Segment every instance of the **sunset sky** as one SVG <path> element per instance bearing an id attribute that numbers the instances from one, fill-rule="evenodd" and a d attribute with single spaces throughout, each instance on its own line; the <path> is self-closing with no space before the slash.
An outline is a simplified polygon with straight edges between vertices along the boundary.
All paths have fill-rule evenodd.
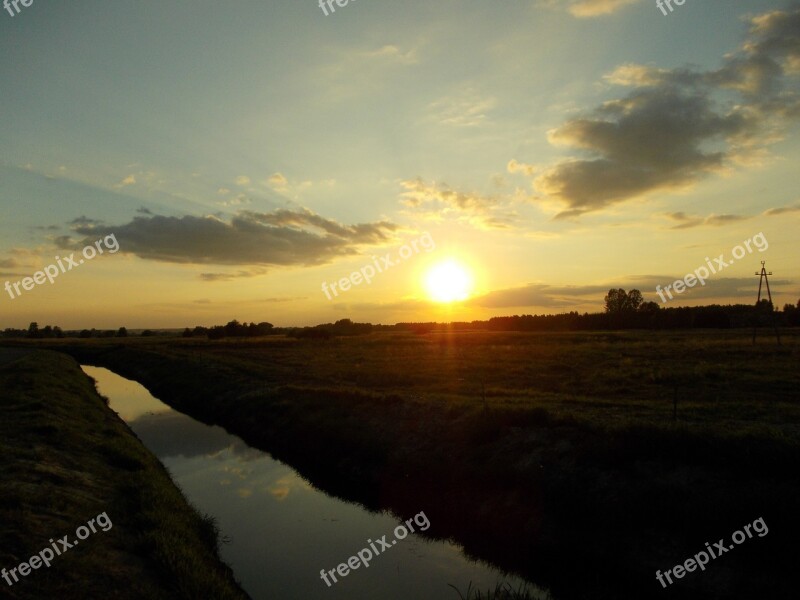
<path id="1" fill-rule="evenodd" d="M 761 259 L 767 262 L 776 304 L 797 303 L 800 293 L 798 160 L 800 156 L 800 3 L 763 0 L 688 0 L 665 17 L 652 0 L 450 0 L 424 1 L 353 0 L 326 16 L 315 0 L 72 2 L 37 1 L 14 16 L 0 11 L 0 284 L 13 283 L 112 233 L 120 251 L 105 254 L 13 298 L 0 289 L 0 328 L 52 323 L 66 328 L 179 327 L 239 321 L 267 321 L 283 326 L 351 319 L 376 322 L 485 319 L 497 315 L 599 310 L 609 287 L 640 288 L 646 299 L 658 301 L 655 291 L 761 232 L 769 243 L 666 305 L 754 302 Z M 376 262 L 390 252 L 397 265 L 329 300 L 321 288 Z M 466 299 L 437 303 L 426 279 L 442 285 L 468 287 Z M 399 249 L 427 233 L 436 246 L 397 260 Z M 469 282 L 451 282 L 447 263 Z"/>

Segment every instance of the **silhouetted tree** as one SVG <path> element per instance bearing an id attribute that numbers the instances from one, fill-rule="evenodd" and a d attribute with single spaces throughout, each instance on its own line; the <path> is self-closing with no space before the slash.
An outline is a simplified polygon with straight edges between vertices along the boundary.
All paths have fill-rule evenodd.
<path id="1" fill-rule="evenodd" d="M 627 296 L 627 301 L 625 306 L 625 310 L 633 311 L 637 311 L 641 306 L 643 302 L 643 297 L 641 293 L 638 289 L 631 289 Z"/>
<path id="2" fill-rule="evenodd" d="M 126 328 L 124 327 L 120 327 L 116 333 L 116 337 L 128 337 L 128 332 Z"/>
<path id="3" fill-rule="evenodd" d="M 797 307 L 787 303 L 784 307 L 783 311 L 786 324 L 790 326 L 796 326 L 800 325 L 800 301 L 798 301 Z"/>
<path id="4" fill-rule="evenodd" d="M 214 326 L 208 329 L 207 335 L 209 340 L 221 339 L 225 337 L 225 328 L 222 326 Z"/>

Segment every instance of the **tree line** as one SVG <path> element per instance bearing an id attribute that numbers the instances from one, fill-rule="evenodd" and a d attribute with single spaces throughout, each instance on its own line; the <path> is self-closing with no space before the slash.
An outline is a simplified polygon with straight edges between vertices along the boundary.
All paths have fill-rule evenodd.
<path id="1" fill-rule="evenodd" d="M 604 313 L 579 313 L 575 311 L 557 314 L 501 316 L 482 321 L 442 323 L 430 322 L 403 322 L 390 325 L 354 322 L 348 319 L 306 327 L 276 327 L 268 322 L 250 323 L 233 320 L 224 325 L 187 327 L 181 335 L 186 338 L 203 337 L 213 340 L 228 338 L 249 338 L 276 335 L 284 335 L 299 339 L 326 339 L 337 336 L 363 335 L 379 331 L 408 331 L 422 334 L 434 331 L 460 331 L 473 330 L 496 331 L 580 331 L 626 329 L 681 329 L 704 328 L 724 329 L 776 324 L 780 327 L 800 327 L 800 299 L 796 305 L 785 304 L 782 311 L 776 310 L 767 299 L 755 305 L 713 305 L 686 307 L 663 307 L 655 302 L 645 302 L 640 291 L 635 288 L 629 291 L 619 288 L 609 290 L 604 299 Z M 7 338 L 45 339 L 70 337 L 93 338 L 128 337 L 128 331 L 124 326 L 116 330 L 101 330 L 89 329 L 65 331 L 59 327 L 48 325 L 40 329 L 36 322 L 32 322 L 27 330 L 8 328 L 0 332 L 0 336 Z M 147 329 L 139 334 L 144 337 L 156 335 L 155 331 Z"/>

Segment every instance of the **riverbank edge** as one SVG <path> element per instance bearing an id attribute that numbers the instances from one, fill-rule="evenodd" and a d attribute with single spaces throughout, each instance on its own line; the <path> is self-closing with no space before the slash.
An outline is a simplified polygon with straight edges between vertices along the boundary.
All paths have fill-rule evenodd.
<path id="1" fill-rule="evenodd" d="M 404 517 L 424 509 L 434 525 L 429 533 L 461 543 L 468 553 L 551 588 L 558 599 L 641 598 L 642 590 L 653 589 L 656 568 L 669 568 L 702 540 L 713 540 L 762 515 L 776 533 L 715 563 L 713 571 L 682 582 L 668 591 L 685 599 L 748 598 L 768 590 L 780 598 L 790 588 L 791 536 L 798 531 L 793 502 L 799 487 L 785 476 L 785 467 L 798 459 L 797 446 L 771 439 L 743 440 L 710 439 L 681 430 L 635 429 L 608 435 L 580 424 L 554 421 L 544 411 L 469 413 L 425 407 L 395 396 L 375 396 L 362 391 L 321 390 L 292 386 L 271 386 L 195 353 L 170 352 L 156 346 L 61 344 L 59 349 L 141 383 L 163 402 L 205 423 L 221 425 L 248 443 L 288 463 L 324 491 L 375 509 L 388 509 Z M 536 452 L 521 466 L 515 444 L 498 435 L 505 431 L 537 437 Z"/>
<path id="2" fill-rule="evenodd" d="M 113 526 L 107 531 L 97 531 L 78 546 L 56 557 L 50 568 L 42 567 L 10 586 L 0 579 L 0 596 L 18 599 L 53 597 L 65 599 L 99 597 L 164 599 L 210 597 L 228 600 L 245 600 L 249 598 L 236 582 L 231 569 L 219 558 L 217 532 L 213 519 L 201 516 L 187 501 L 163 466 L 98 394 L 92 381 L 69 355 L 39 350 L 0 365 L 0 522 L 2 526 L 0 566 L 10 571 L 51 544 L 47 541 L 67 534 L 74 540 L 76 529 L 98 514 L 106 513 Z"/>

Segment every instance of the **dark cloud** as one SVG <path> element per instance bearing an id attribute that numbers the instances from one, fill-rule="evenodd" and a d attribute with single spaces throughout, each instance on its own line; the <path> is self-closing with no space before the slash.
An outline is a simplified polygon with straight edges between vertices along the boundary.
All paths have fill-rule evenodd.
<path id="1" fill-rule="evenodd" d="M 60 248 L 74 248 L 84 246 L 105 235 L 114 234 L 122 251 L 150 260 L 190 264 L 246 265 L 261 266 L 315 265 L 327 262 L 336 257 L 357 254 L 360 246 L 380 244 L 391 239 L 391 234 L 398 226 L 386 221 L 346 226 L 318 215 L 307 209 L 293 211 L 282 209 L 271 213 L 241 212 L 227 221 L 217 216 L 138 216 L 128 223 L 114 226 L 97 226 L 90 220 L 85 224 L 78 224 L 72 228 L 78 235 L 91 236 L 78 241 L 69 236 L 58 237 L 55 241 Z M 216 275 L 208 272 L 206 279 L 213 279 Z"/>
<path id="2" fill-rule="evenodd" d="M 800 91 L 797 84 L 800 71 L 800 4 L 795 3 L 790 10 L 769 12 L 750 18 L 747 39 L 738 51 L 726 57 L 718 70 L 658 69 L 636 65 L 624 65 L 606 78 L 611 82 L 633 88 L 625 97 L 607 102 L 585 117 L 570 120 L 550 133 L 551 142 L 575 148 L 589 156 L 564 160 L 543 171 L 535 180 L 537 189 L 562 202 L 565 208 L 556 218 L 575 216 L 657 191 L 685 187 L 733 162 L 743 162 L 759 148 L 775 140 L 786 120 L 800 116 Z M 731 92 L 740 96 L 733 101 Z"/>

